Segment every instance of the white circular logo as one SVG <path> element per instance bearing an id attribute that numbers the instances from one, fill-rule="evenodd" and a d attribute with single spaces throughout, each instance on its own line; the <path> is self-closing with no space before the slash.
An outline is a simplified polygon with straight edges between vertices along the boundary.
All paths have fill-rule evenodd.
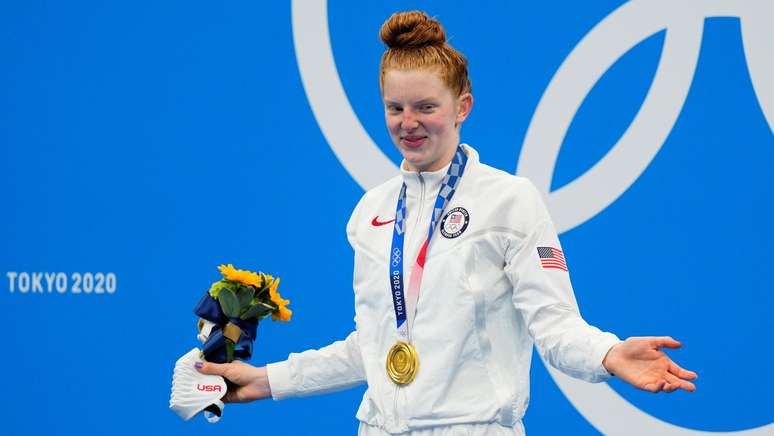
<path id="1" fill-rule="evenodd" d="M 714 17 L 740 17 L 745 55 L 754 90 L 770 128 L 774 132 L 774 39 L 771 28 L 774 17 L 774 0 L 632 0 L 618 8 L 594 27 L 569 54 L 548 85 L 533 116 L 519 155 L 517 174 L 528 177 L 543 194 L 560 233 L 582 224 L 609 206 L 635 182 L 650 163 L 665 141 L 682 109 L 693 77 L 701 45 L 704 19 Z M 356 181 L 367 190 L 394 175 L 398 170 L 365 131 L 349 102 L 336 70 L 328 31 L 327 4 L 325 0 L 309 1 L 293 0 L 292 21 L 295 50 L 305 91 L 316 119 L 333 152 Z M 654 79 L 638 113 L 614 147 L 588 171 L 552 193 L 550 188 L 556 162 L 565 134 L 578 109 L 594 85 L 617 60 L 647 37 L 664 30 L 666 34 L 662 53 Z M 774 423 L 751 429 L 731 432 L 704 432 L 673 425 L 650 415 L 632 405 L 606 384 L 591 384 L 571 378 L 546 365 L 553 378 L 574 406 L 600 431 L 606 434 L 677 436 L 694 435 L 715 435 L 754 436 L 774 433 Z"/>
<path id="2" fill-rule="evenodd" d="M 441 223 L 441 234 L 446 238 L 451 239 L 459 237 L 467 228 L 469 223 L 469 214 L 467 210 L 461 207 L 455 207 L 446 213 L 443 217 Z"/>

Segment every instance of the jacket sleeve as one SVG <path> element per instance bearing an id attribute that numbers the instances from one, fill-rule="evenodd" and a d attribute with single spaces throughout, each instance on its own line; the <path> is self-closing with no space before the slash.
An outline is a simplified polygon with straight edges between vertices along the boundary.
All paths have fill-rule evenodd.
<path id="1" fill-rule="evenodd" d="M 523 317 L 540 355 L 553 366 L 568 375 L 591 382 L 605 381 L 611 377 L 601 363 L 611 347 L 621 341 L 614 334 L 601 331 L 585 322 L 580 314 L 567 271 L 560 268 L 550 259 L 543 265 L 539 254 L 538 247 L 545 253 L 547 249 L 562 259 L 561 246 L 553 224 L 538 192 L 530 182 L 523 205 L 534 223 L 531 230 L 522 240 L 512 240 L 507 248 L 505 271 L 513 287 L 513 304 Z"/>
<path id="2" fill-rule="evenodd" d="M 366 381 L 365 371 L 358 339 L 358 331 L 353 331 L 344 340 L 335 342 L 323 348 L 314 350 L 308 350 L 301 353 L 291 353 L 286 361 L 274 363 L 267 365 L 267 374 L 273 398 L 278 400 L 290 397 L 328 393 L 353 387 Z M 357 224 L 363 199 L 361 199 L 353 212 L 347 225 L 347 237 L 353 249 L 357 249 Z"/>
<path id="3" fill-rule="evenodd" d="M 346 339 L 339 341 L 317 350 L 308 350 L 301 353 L 291 353 L 286 361 L 274 363 L 267 365 L 267 374 L 273 398 L 278 400 L 290 397 L 319 394 L 341 390 L 356 386 L 365 382 L 365 372 L 358 343 L 357 330 L 348 335 Z"/>

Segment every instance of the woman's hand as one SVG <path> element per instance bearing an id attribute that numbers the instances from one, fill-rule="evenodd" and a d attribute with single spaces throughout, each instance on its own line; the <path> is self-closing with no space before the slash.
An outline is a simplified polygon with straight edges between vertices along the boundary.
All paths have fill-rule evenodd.
<path id="1" fill-rule="evenodd" d="M 206 362 L 197 362 L 196 367 L 199 372 L 206 374 L 222 376 L 231 382 L 227 393 L 222 400 L 226 403 L 247 402 L 267 398 L 271 396 L 271 391 L 265 367 L 256 367 L 240 361 L 234 361 L 234 362 L 221 364 Z"/>
<path id="2" fill-rule="evenodd" d="M 697 378 L 697 373 L 685 370 L 671 360 L 660 348 L 678 349 L 682 344 L 670 337 L 633 337 L 612 347 L 608 352 L 603 362 L 603 366 L 611 373 L 638 388 L 652 392 L 672 392 L 678 389 L 694 392 L 696 388 L 694 384 L 689 381 Z"/>

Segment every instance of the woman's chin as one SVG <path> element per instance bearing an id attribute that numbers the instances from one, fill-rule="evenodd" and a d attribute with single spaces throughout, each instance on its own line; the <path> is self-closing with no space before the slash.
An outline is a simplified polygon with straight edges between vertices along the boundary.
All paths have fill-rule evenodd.
<path id="1" fill-rule="evenodd" d="M 401 147 L 400 146 L 399 150 L 401 154 L 407 165 L 411 167 L 422 166 L 427 160 L 427 158 L 423 152 L 419 150 L 414 150 Z"/>
<path id="2" fill-rule="evenodd" d="M 427 172 L 436 171 L 444 166 L 437 163 L 423 161 L 413 162 L 413 163 L 407 160 L 407 166 L 409 171 L 422 172 Z"/>
<path id="3" fill-rule="evenodd" d="M 427 158 L 422 154 L 414 152 L 407 152 L 403 151 L 402 155 L 406 163 L 407 169 L 414 171 L 425 171 L 429 163 Z"/>

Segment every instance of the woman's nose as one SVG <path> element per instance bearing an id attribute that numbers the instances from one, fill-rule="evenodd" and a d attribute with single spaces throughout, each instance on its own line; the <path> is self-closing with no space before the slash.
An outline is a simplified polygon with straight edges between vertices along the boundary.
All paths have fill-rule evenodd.
<path id="1" fill-rule="evenodd" d="M 416 117 L 412 110 L 404 110 L 402 115 L 401 124 L 401 128 L 404 130 L 410 130 L 414 129 L 418 126 L 418 122 Z"/>

